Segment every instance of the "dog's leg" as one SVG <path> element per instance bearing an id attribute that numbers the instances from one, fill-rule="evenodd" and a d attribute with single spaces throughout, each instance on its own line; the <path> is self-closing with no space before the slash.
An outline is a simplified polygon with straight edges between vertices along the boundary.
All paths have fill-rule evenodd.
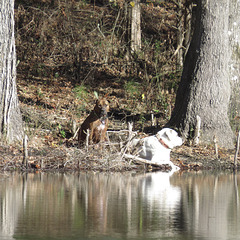
<path id="1" fill-rule="evenodd" d="M 94 129 L 89 129 L 89 142 L 91 145 L 93 141 L 94 143 L 93 133 L 94 135 Z"/>
<path id="2" fill-rule="evenodd" d="M 83 131 L 81 127 L 78 132 L 78 147 L 81 148 L 82 147 L 86 137 L 84 132 Z"/>

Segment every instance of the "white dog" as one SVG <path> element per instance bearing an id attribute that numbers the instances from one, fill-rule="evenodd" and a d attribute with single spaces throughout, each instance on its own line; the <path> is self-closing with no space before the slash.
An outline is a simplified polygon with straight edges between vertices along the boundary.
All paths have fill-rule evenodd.
<path id="1" fill-rule="evenodd" d="M 152 163 L 162 164 L 166 164 L 170 165 L 173 169 L 179 169 L 178 167 L 173 164 L 170 160 L 170 153 L 172 148 L 177 146 L 181 146 L 183 142 L 181 138 L 179 137 L 177 132 L 175 130 L 168 128 L 163 128 L 163 129 L 153 136 L 146 137 L 142 139 L 134 139 L 133 142 L 133 146 L 141 145 L 140 146 L 138 150 L 139 154 L 140 155 L 138 156 L 142 158 L 154 162 Z"/>

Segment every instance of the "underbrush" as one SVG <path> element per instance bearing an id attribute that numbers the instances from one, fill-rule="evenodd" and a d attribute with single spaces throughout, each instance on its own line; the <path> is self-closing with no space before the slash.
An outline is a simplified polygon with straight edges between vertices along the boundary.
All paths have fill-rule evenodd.
<path id="1" fill-rule="evenodd" d="M 87 1 L 47 1 L 41 0 L 36 2 L 17 0 L 15 14 L 16 40 L 18 63 L 18 76 L 27 82 L 31 81 L 37 85 L 43 83 L 47 86 L 51 86 L 55 81 L 64 81 L 71 84 L 72 88 L 83 86 L 89 87 L 93 90 L 103 88 L 107 92 L 107 87 L 120 88 L 132 81 L 138 82 L 145 91 L 140 92 L 153 101 L 160 93 L 154 89 L 176 91 L 181 71 L 175 53 L 177 42 L 177 31 L 178 18 L 176 4 L 164 2 L 155 6 L 151 4 L 142 4 L 142 47 L 140 52 L 132 54 L 129 50 L 129 41 L 127 35 L 129 31 L 128 13 L 124 2 L 111 3 L 100 5 L 95 5 Z"/>

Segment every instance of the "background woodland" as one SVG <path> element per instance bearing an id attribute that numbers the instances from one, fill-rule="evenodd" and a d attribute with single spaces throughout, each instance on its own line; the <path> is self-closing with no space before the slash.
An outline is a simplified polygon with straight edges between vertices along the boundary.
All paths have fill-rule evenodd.
<path id="1" fill-rule="evenodd" d="M 33 121 L 34 114 L 30 113 L 30 106 L 38 106 L 38 110 L 59 111 L 70 121 L 72 117 L 80 124 L 86 113 L 90 111 L 94 102 L 94 90 L 101 96 L 107 94 L 111 103 L 112 112 L 122 110 L 124 116 L 138 114 L 138 119 L 142 129 L 147 121 L 145 114 L 152 111 L 162 117 L 157 121 L 163 122 L 170 117 L 178 84 L 182 69 L 182 61 L 188 42 L 183 42 L 183 37 L 190 32 L 183 30 L 184 20 L 191 21 L 188 5 L 183 5 L 182 1 L 166 1 L 146 2 L 141 4 L 141 20 L 142 44 L 140 52 L 131 52 L 130 48 L 129 29 L 131 2 L 119 1 L 112 2 L 104 1 L 49 1 L 45 0 L 25 1 L 15 0 L 15 19 L 18 72 L 17 83 L 25 121 L 29 121 L 33 124 L 52 125 L 51 120 L 43 122 L 36 117 Z M 66 129 L 66 124 L 62 123 Z"/>

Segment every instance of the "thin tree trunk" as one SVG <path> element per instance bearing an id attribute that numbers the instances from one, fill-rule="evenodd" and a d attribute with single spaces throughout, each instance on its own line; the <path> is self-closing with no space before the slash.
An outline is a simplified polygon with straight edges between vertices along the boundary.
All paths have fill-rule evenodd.
<path id="1" fill-rule="evenodd" d="M 1 0 L 0 3 L 0 134 L 1 140 L 6 140 L 11 143 L 16 140 L 22 140 L 23 136 L 23 131 L 22 120 L 17 96 L 16 81 L 16 55 L 15 48 L 14 25 L 14 0 Z"/>
<path id="2" fill-rule="evenodd" d="M 230 96 L 230 84 L 228 72 L 229 54 L 228 27 L 229 5 L 229 1 L 223 0 L 202 0 L 198 2 L 195 29 L 191 43 L 184 65 L 182 77 L 177 94 L 174 110 L 168 125 L 178 127 L 185 138 L 193 137 L 194 132 L 196 125 L 196 118 L 198 114 L 202 120 L 200 141 L 204 143 L 213 143 L 213 137 L 216 136 L 219 145 L 229 148 L 233 148 L 233 134 L 229 124 L 228 113 L 228 108 Z"/>
<path id="3" fill-rule="evenodd" d="M 177 5 L 178 9 L 177 30 L 177 49 L 179 49 L 177 55 L 177 63 L 181 66 L 183 66 L 183 50 L 184 32 L 185 32 L 184 25 L 183 16 L 184 18 L 183 7 L 183 2 L 182 0 L 178 0 Z"/>
<path id="4" fill-rule="evenodd" d="M 187 0 L 178 0 L 176 3 L 178 11 L 177 17 L 178 15 L 177 24 L 177 47 L 176 51 L 177 55 L 177 64 L 181 66 L 183 66 L 184 61 L 186 54 L 186 53 L 190 44 L 191 33 L 192 31 L 192 8 L 193 4 L 191 1 Z"/>
<path id="5" fill-rule="evenodd" d="M 135 0 L 131 2 L 132 11 L 131 18 L 131 50 L 134 52 L 138 52 L 141 48 L 141 13 L 140 0 Z"/>

